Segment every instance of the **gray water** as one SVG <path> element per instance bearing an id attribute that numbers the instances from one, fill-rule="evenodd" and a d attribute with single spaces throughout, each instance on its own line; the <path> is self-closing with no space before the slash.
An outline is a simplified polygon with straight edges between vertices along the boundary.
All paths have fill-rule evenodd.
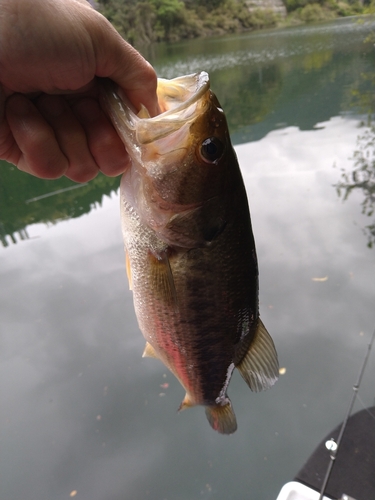
<path id="1" fill-rule="evenodd" d="M 274 388 L 261 394 L 252 394 L 236 372 L 228 389 L 240 426 L 234 436 L 220 436 L 210 428 L 201 407 L 176 414 L 184 392 L 180 385 L 158 360 L 141 359 L 144 342 L 138 329 L 126 280 L 119 216 L 118 181 L 100 178 L 72 191 L 70 181 L 40 181 L 3 163 L 0 167 L 0 343 L 1 430 L 0 445 L 0 498 L 6 500 L 144 500 L 184 500 L 201 499 L 274 500 L 283 484 L 292 479 L 319 441 L 343 419 L 375 322 L 375 249 L 371 247 L 373 218 L 362 213 L 362 202 L 372 199 L 365 187 L 355 189 L 345 202 L 334 187 L 355 168 L 354 154 L 363 146 L 366 127 L 360 126 L 373 109 L 374 48 L 362 40 L 375 29 L 375 21 L 365 18 L 359 24 L 355 18 L 323 24 L 155 47 L 146 54 L 164 78 L 206 69 L 210 74 L 213 88 L 226 112 L 248 193 L 260 268 L 260 307 L 262 319 L 275 340 L 284 373 Z M 375 360 L 371 356 L 355 409 L 374 404 Z"/>

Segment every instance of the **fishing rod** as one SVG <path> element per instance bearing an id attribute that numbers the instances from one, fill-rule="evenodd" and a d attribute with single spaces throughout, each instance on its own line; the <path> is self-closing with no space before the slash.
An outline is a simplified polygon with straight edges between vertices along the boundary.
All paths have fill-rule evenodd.
<path id="1" fill-rule="evenodd" d="M 330 477 L 331 473 L 341 442 L 344 433 L 356 399 L 358 394 L 362 379 L 369 357 L 371 349 L 375 339 L 375 328 L 368 346 L 358 377 L 356 384 L 353 387 L 353 393 L 351 401 L 349 407 L 342 425 L 336 442 L 332 439 L 327 441 L 326 445 L 330 452 L 330 461 L 328 465 L 326 473 L 320 493 L 319 500 L 323 500 L 324 495 L 328 481 Z"/>

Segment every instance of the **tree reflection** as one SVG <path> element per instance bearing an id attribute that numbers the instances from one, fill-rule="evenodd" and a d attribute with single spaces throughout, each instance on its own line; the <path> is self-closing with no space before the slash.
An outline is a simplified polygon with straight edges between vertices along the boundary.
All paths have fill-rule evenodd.
<path id="1" fill-rule="evenodd" d="M 234 144 L 259 140 L 273 130 L 283 127 L 294 126 L 302 130 L 311 130 L 319 123 L 326 121 L 344 111 L 355 101 L 356 110 L 365 107 L 375 109 L 375 72 L 371 72 L 373 65 L 373 55 L 367 48 L 361 47 L 359 53 L 357 37 L 348 45 L 343 37 L 352 32 L 345 29 L 337 40 L 335 31 L 323 33 L 321 29 L 305 29 L 301 32 L 281 31 L 276 37 L 267 35 L 228 37 L 222 39 L 213 39 L 209 46 L 206 39 L 187 44 L 152 46 L 155 53 L 150 60 L 166 71 L 178 72 L 181 67 L 193 71 L 207 68 L 212 78 L 212 86 L 225 112 Z M 50 181 L 36 178 L 18 171 L 15 167 L 0 161 L 0 241 L 4 246 L 28 238 L 26 230 L 28 226 L 37 223 L 54 224 L 63 219 L 78 217 L 88 212 L 100 203 L 104 195 L 109 195 L 118 189 L 119 180 L 100 175 L 86 185 L 77 186 L 66 178 Z M 369 197 L 371 176 L 367 172 L 374 171 L 373 159 L 369 153 L 374 141 L 367 136 L 355 157 L 355 171 L 351 174 L 344 174 L 337 188 L 347 198 L 353 189 L 367 189 L 364 210 L 368 215 L 372 214 L 373 191 Z M 371 247 L 375 240 L 375 223 L 370 227 L 371 235 Z M 365 25 L 358 38 L 369 31 Z M 375 134 L 370 127 L 368 135 Z"/>
<path id="2" fill-rule="evenodd" d="M 342 171 L 341 181 L 335 185 L 339 196 L 346 200 L 354 190 L 362 190 L 364 198 L 361 204 L 362 208 L 362 213 L 369 217 L 373 216 L 375 208 L 375 95 L 373 90 L 375 85 L 375 72 L 372 70 L 358 72 L 358 79 L 356 85 L 351 88 L 350 97 L 352 107 L 360 112 L 368 115 L 367 122 L 362 122 L 360 125 L 365 129 L 364 133 L 357 137 L 357 148 L 353 154 L 354 167 L 351 172 Z M 372 248 L 375 243 L 375 220 L 370 224 L 364 227 L 364 231 L 368 239 L 367 247 Z M 373 45 L 375 33 L 371 33 L 364 41 L 364 45 Z"/>
<path id="3" fill-rule="evenodd" d="M 353 153 L 354 167 L 351 172 L 342 171 L 342 180 L 336 186 L 339 196 L 342 196 L 345 201 L 352 191 L 360 189 L 363 193 L 364 199 L 361 204 L 362 208 L 362 213 L 370 217 L 373 216 L 375 208 L 375 125 L 369 121 L 365 132 L 357 138 L 357 148 Z M 371 249 L 375 242 L 375 219 L 371 224 L 367 225 L 364 230 L 368 238 L 368 245 Z"/>
<path id="4" fill-rule="evenodd" d="M 53 181 L 49 180 L 39 179 L 30 175 L 26 175 L 4 161 L 0 161 L 0 243 L 5 247 L 20 240 L 28 239 L 27 226 L 36 223 L 54 224 L 63 219 L 79 217 L 101 203 L 104 195 L 110 196 L 112 192 L 117 192 L 119 185 L 119 178 L 110 178 L 100 174 L 88 184 L 77 184 L 64 177 Z"/>

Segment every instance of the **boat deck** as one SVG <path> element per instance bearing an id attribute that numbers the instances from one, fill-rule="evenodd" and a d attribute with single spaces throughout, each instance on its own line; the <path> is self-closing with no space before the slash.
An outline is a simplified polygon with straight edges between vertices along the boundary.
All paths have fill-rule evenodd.
<path id="1" fill-rule="evenodd" d="M 334 499 L 342 499 L 346 495 L 356 500 L 366 500 L 375 499 L 375 406 L 357 412 L 349 418 L 347 424 L 326 489 L 325 495 Z M 318 491 L 321 489 L 330 459 L 328 450 L 325 445 L 326 441 L 332 438 L 337 442 L 342 423 L 325 437 L 296 476 L 295 480 Z"/>

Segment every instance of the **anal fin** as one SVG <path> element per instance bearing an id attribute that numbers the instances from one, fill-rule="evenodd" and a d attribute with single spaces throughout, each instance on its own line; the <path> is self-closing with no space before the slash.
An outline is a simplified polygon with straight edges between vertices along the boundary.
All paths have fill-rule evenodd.
<path id="1" fill-rule="evenodd" d="M 180 412 L 188 408 L 195 406 L 195 405 L 188 394 L 187 392 L 186 394 L 178 409 L 178 412 Z"/>
<path id="2" fill-rule="evenodd" d="M 212 428 L 218 432 L 222 434 L 231 434 L 235 432 L 237 428 L 237 423 L 235 415 L 229 400 L 227 400 L 228 402 L 223 405 L 207 406 L 205 410 L 206 416 Z"/>
<path id="3" fill-rule="evenodd" d="M 277 353 L 272 339 L 259 317 L 258 319 L 258 325 L 253 339 L 247 352 L 241 361 L 236 367 L 240 372 L 242 376 L 252 391 L 258 392 L 274 385 L 279 375 L 279 367 Z"/>

